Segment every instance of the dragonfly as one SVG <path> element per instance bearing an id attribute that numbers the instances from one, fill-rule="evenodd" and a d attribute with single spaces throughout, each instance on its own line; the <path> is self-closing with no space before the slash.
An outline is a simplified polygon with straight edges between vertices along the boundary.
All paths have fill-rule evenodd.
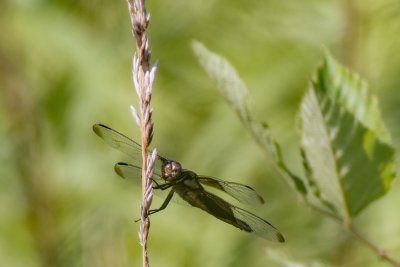
<path id="1" fill-rule="evenodd" d="M 272 224 L 260 217 L 250 212 L 231 204 L 215 194 L 208 191 L 204 188 L 213 188 L 222 191 L 244 204 L 251 205 L 260 205 L 264 203 L 263 198 L 250 186 L 234 182 L 230 182 L 217 178 L 203 175 L 199 175 L 190 170 L 184 169 L 178 161 L 168 159 L 157 154 L 152 180 L 153 190 L 154 194 L 163 195 L 167 194 L 164 201 L 160 207 L 149 211 L 149 215 L 164 210 L 176 195 L 181 199 L 176 202 L 189 204 L 189 206 L 199 208 L 220 220 L 248 233 L 254 234 L 264 239 L 276 242 L 284 242 L 285 240 L 283 236 Z M 121 162 L 116 163 L 114 167 L 116 173 L 123 178 L 132 181 L 139 186 L 141 182 L 141 164 L 142 160 L 141 151 L 141 145 L 124 135 L 103 124 L 95 124 L 92 129 L 96 134 L 112 147 L 126 154 L 131 157 L 133 164 Z"/>

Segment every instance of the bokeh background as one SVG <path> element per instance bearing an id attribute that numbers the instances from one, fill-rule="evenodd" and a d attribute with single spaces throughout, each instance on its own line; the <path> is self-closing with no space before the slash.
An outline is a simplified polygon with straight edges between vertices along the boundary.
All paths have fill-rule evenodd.
<path id="1" fill-rule="evenodd" d="M 342 227 L 331 220 L 303 207 L 272 167 L 270 162 L 224 101 L 196 60 L 190 46 L 194 38 L 224 56 L 235 66 L 251 92 L 253 105 L 259 118 L 269 123 L 275 137 L 282 146 L 285 158 L 296 172 L 300 173 L 296 112 L 310 77 L 322 59 L 324 48 L 329 48 L 338 60 L 364 77 L 380 100 L 385 122 L 392 133 L 395 147 L 400 149 L 400 2 L 396 0 L 302 0 L 234 0 L 157 1 L 149 0 L 147 4 L 152 17 L 149 32 L 152 59 L 160 61 L 153 94 L 155 132 L 153 144 L 162 155 L 179 161 L 186 167 L 201 173 L 255 186 L 266 201 L 266 205 L 248 209 L 272 222 L 283 232 L 287 240 L 286 244 L 275 244 L 241 232 L 196 209 L 175 205 L 152 217 L 149 245 L 151 266 L 387 266 Z M 53 266 L 141 266 L 141 251 L 137 237 L 138 225 L 133 222 L 139 215 L 140 189 L 117 177 L 113 170 L 113 163 L 128 159 L 110 148 L 91 131 L 92 124 L 102 122 L 136 139 L 140 134 L 130 114 L 129 105 L 137 103 L 131 79 L 131 58 L 135 50 L 125 1 L 77 0 L 5 0 L 0 4 L 0 266 L 26 267 Z M 399 182 L 395 180 L 391 191 L 364 211 L 355 222 L 365 235 L 400 260 L 400 197 Z M 154 198 L 154 207 L 162 201 Z"/>

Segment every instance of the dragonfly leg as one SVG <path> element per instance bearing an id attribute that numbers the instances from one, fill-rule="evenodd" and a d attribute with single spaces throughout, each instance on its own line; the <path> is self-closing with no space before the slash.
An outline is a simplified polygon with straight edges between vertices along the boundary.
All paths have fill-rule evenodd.
<path id="1" fill-rule="evenodd" d="M 157 185 L 158 188 L 160 185 L 155 179 L 153 179 L 151 180 Z M 153 188 L 154 188 L 154 187 L 153 186 Z M 156 188 L 155 187 L 155 189 L 156 189 Z"/>
<path id="2" fill-rule="evenodd" d="M 169 188 L 174 184 L 171 183 L 168 183 L 164 184 L 160 184 L 162 185 L 157 184 L 157 186 L 153 186 L 153 189 L 156 189 L 165 190 Z"/>
<path id="3" fill-rule="evenodd" d="M 150 215 L 165 209 L 167 207 L 173 196 L 174 192 L 172 189 L 167 196 L 167 197 L 163 203 L 160 208 L 151 210 L 150 209 L 148 215 Z M 135 223 L 140 221 L 142 219 L 138 219 L 134 221 L 136 222 Z"/>
<path id="4" fill-rule="evenodd" d="M 174 192 L 175 191 L 171 190 L 168 195 L 167 197 L 163 203 L 160 207 L 161 208 L 150 210 L 149 211 L 148 215 L 150 215 L 158 212 L 165 209 L 168 205 L 173 196 Z"/>

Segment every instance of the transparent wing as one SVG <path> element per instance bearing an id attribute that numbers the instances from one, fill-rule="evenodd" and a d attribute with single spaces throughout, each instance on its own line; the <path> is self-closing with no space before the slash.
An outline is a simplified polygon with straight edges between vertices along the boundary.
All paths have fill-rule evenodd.
<path id="1" fill-rule="evenodd" d="M 137 186 L 141 186 L 142 168 L 137 166 L 126 163 L 120 162 L 116 164 L 115 163 L 114 169 L 115 171 L 119 176 L 132 182 Z M 165 184 L 165 180 L 158 174 L 154 173 L 152 178 L 153 182 L 153 186 L 161 185 Z"/>
<path id="2" fill-rule="evenodd" d="M 117 174 L 121 177 L 130 181 L 134 183 L 136 186 L 141 187 L 142 168 L 137 166 L 132 165 L 127 163 L 120 162 L 114 165 L 114 169 Z M 166 183 L 164 179 L 158 174 L 154 173 L 152 178 L 153 182 L 153 186 L 157 186 L 162 185 Z M 169 188 L 165 190 L 158 189 L 154 189 L 153 192 L 154 194 L 163 199 L 165 199 L 172 188 Z M 191 206 L 187 202 L 179 197 L 178 194 L 174 194 L 174 195 L 171 201 L 178 204 L 186 206 Z"/>
<path id="3" fill-rule="evenodd" d="M 94 124 L 93 127 L 93 131 L 108 144 L 112 147 L 124 153 L 132 158 L 135 164 L 141 165 L 142 161 L 141 149 L 141 145 L 129 138 L 105 125 L 101 124 Z M 161 173 L 162 163 L 166 159 L 158 155 L 155 164 L 155 173 L 159 175 L 159 177 Z"/>
<path id="4" fill-rule="evenodd" d="M 283 236 L 272 224 L 265 220 L 245 210 L 235 206 L 208 192 L 207 191 L 205 197 L 209 199 L 204 202 L 212 202 L 217 203 L 218 206 L 223 207 L 230 210 L 236 220 L 231 222 L 224 217 L 221 218 L 219 215 L 216 215 L 209 211 L 206 211 L 212 214 L 216 217 L 239 228 L 247 232 L 252 233 L 258 236 L 271 241 L 279 242 L 283 242 L 285 241 Z"/>
<path id="5" fill-rule="evenodd" d="M 251 205 L 260 205 L 264 203 L 263 198 L 251 187 L 243 184 L 232 182 L 225 181 L 218 178 L 198 175 L 199 182 L 204 185 L 212 187 L 220 190 L 228 194 L 239 201 L 244 204 Z"/>
<path id="6" fill-rule="evenodd" d="M 253 233 L 261 237 L 272 241 L 282 242 L 286 241 L 285 240 L 282 234 L 271 224 L 267 221 L 247 211 L 235 206 L 231 205 L 231 208 L 233 212 L 235 217 L 245 222 L 249 225 L 252 230 Z"/>

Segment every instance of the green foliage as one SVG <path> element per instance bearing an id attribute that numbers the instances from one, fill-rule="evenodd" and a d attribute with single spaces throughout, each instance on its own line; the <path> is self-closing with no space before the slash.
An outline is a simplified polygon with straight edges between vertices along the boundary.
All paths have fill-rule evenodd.
<path id="1" fill-rule="evenodd" d="M 390 142 L 390 137 L 381 117 L 377 99 L 371 92 L 364 81 L 357 76 L 341 66 L 327 53 L 323 65 L 318 69 L 309 89 L 303 98 L 299 112 L 301 123 L 301 154 L 306 179 L 301 179 L 290 171 L 282 159 L 280 146 L 273 139 L 268 128 L 256 120 L 249 110 L 248 91 L 236 72 L 229 62 L 220 56 L 210 51 L 198 42 L 193 42 L 193 48 L 200 63 L 207 73 L 215 82 L 218 89 L 230 106 L 234 109 L 245 126 L 249 130 L 265 152 L 270 156 L 284 179 L 297 190 L 306 202 L 343 221 L 348 226 L 351 220 L 373 201 L 387 193 L 394 178 L 394 161 L 395 151 Z"/>
<path id="2" fill-rule="evenodd" d="M 347 220 L 355 216 L 370 203 L 387 192 L 394 177 L 393 173 L 394 149 L 389 143 L 389 135 L 383 123 L 375 96 L 373 96 L 363 81 L 336 63 L 328 54 L 324 63 L 317 71 L 315 80 L 303 99 L 300 111 L 300 116 L 302 124 L 302 147 L 304 151 L 304 159 L 310 167 L 309 178 L 319 194 L 315 194 L 320 201 L 334 208 L 336 213 Z"/>
<path id="3" fill-rule="evenodd" d="M 327 53 L 324 63 L 317 71 L 315 80 L 303 99 L 300 109 L 302 157 L 308 183 L 304 183 L 302 179 L 292 173 L 282 159 L 279 144 L 273 140 L 267 126 L 257 121 L 249 111 L 248 90 L 232 66 L 223 57 L 211 52 L 198 42 L 193 42 L 193 48 L 202 66 L 215 82 L 219 91 L 236 112 L 241 120 L 264 150 L 274 161 L 284 178 L 291 178 L 290 184 L 304 197 L 307 192 L 304 184 L 308 184 L 309 190 L 319 201 L 315 204 L 327 207 L 347 222 L 370 203 L 387 192 L 394 177 L 393 167 L 394 163 L 394 149 L 389 143 L 390 139 L 381 117 L 377 99 L 372 95 L 365 82 L 336 63 L 331 56 Z"/>

